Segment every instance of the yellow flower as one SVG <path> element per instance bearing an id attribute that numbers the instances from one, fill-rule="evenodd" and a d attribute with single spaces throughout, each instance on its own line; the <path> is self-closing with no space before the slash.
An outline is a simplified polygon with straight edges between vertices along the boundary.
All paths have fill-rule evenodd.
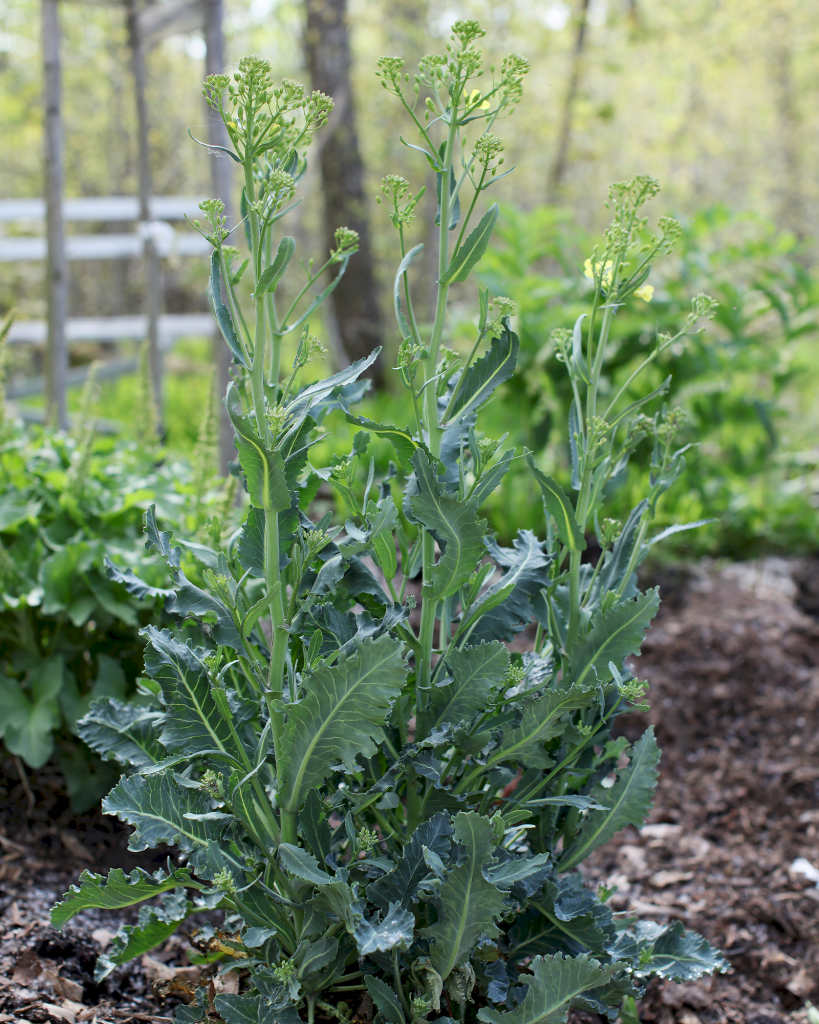
<path id="1" fill-rule="evenodd" d="M 654 286 L 646 284 L 635 290 L 634 295 L 646 302 L 650 302 L 652 299 L 654 291 Z"/>
<path id="2" fill-rule="evenodd" d="M 584 272 L 588 280 L 594 281 L 596 274 L 600 275 L 602 284 L 607 287 L 611 284 L 613 261 L 610 260 L 606 262 L 605 267 L 600 263 L 595 263 L 593 268 L 590 259 L 585 259 Z"/>
<path id="3" fill-rule="evenodd" d="M 470 94 L 467 101 L 467 106 L 472 107 L 477 101 L 480 96 L 480 91 L 477 89 L 473 89 Z M 490 105 L 488 101 L 485 100 L 480 104 L 479 109 L 488 109 Z"/>

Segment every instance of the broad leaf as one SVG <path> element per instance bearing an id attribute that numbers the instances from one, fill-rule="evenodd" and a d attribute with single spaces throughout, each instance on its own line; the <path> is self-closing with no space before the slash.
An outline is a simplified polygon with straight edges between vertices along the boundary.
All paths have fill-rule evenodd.
<path id="1" fill-rule="evenodd" d="M 676 982 L 692 981 L 704 975 L 730 970 L 730 965 L 717 950 L 712 947 L 703 936 L 686 929 L 680 920 L 666 925 L 660 925 L 654 922 L 639 922 L 636 926 L 636 939 L 641 950 L 650 950 L 651 958 L 646 964 L 641 960 L 640 973 L 658 975 Z"/>
<path id="2" fill-rule="evenodd" d="M 486 251 L 499 213 L 499 204 L 494 203 L 462 244 L 453 255 L 447 270 L 441 278 L 439 283 L 464 282 L 473 268 L 480 260 Z"/>
<path id="3" fill-rule="evenodd" d="M 129 849 L 136 851 L 153 848 L 163 843 L 170 846 L 178 845 L 181 851 L 188 854 L 191 865 L 198 874 L 208 878 L 213 873 L 207 869 L 207 849 L 209 841 L 218 841 L 224 824 L 224 820 L 205 817 L 211 810 L 209 799 L 201 791 L 177 785 L 169 772 L 145 777 L 136 775 L 122 779 L 103 801 L 103 810 L 136 827 L 129 841 Z"/>
<path id="4" fill-rule="evenodd" d="M 364 979 L 368 992 L 376 1006 L 384 1016 L 389 1024 L 405 1024 L 406 1019 L 397 993 L 378 978 L 366 974 Z"/>
<path id="5" fill-rule="evenodd" d="M 194 904 L 187 899 L 184 889 L 178 889 L 163 896 L 160 906 L 144 906 L 140 908 L 137 924 L 122 926 L 112 940 L 110 948 L 98 959 L 93 978 L 98 984 L 118 966 L 140 956 L 164 942 L 194 910 Z"/>
<path id="6" fill-rule="evenodd" d="M 376 952 L 387 952 L 396 947 L 406 950 L 412 945 L 415 920 L 413 914 L 396 902 L 390 905 L 386 914 L 382 921 L 372 920 L 362 920 L 355 928 L 354 935 L 360 957 Z"/>
<path id="7" fill-rule="evenodd" d="M 583 687 L 574 685 L 566 689 L 546 690 L 539 699 L 526 695 L 521 701 L 523 709 L 520 725 L 504 735 L 498 748 L 492 751 L 487 767 L 503 761 L 519 763 L 531 768 L 550 768 L 554 762 L 543 748 L 545 742 L 561 734 L 565 727 L 562 718 L 571 712 L 589 707 L 597 698 L 596 687 Z"/>
<path id="8" fill-rule="evenodd" d="M 16 682 L 0 675 L 0 698 L 4 698 L 3 714 L 5 718 L 3 733 L 9 752 L 22 758 L 30 768 L 40 768 L 47 762 L 54 748 L 53 730 L 59 725 L 62 716 L 57 698 L 64 684 L 64 667 L 62 657 L 56 656 L 39 662 L 29 676 L 27 689 L 23 690 Z"/>
<path id="9" fill-rule="evenodd" d="M 351 414 L 343 405 L 347 422 L 360 427 L 374 434 L 391 442 L 401 467 L 408 472 L 411 468 L 412 457 L 419 448 L 430 454 L 427 446 L 415 438 L 410 427 L 400 428 L 390 424 L 384 424 L 376 422 L 364 416 Z"/>
<path id="10" fill-rule="evenodd" d="M 476 519 L 473 503 L 467 500 L 459 501 L 457 497 L 445 491 L 435 475 L 431 464 L 423 452 L 417 452 L 412 460 L 416 473 L 418 493 L 409 500 L 413 514 L 420 523 L 433 534 L 442 551 L 441 557 L 431 572 L 431 585 L 429 594 L 424 593 L 424 599 L 441 599 L 457 592 L 474 570 L 484 553 L 483 538 L 486 531 L 486 521 Z"/>
<path id="11" fill-rule="evenodd" d="M 657 587 L 631 601 L 626 601 L 604 615 L 599 614 L 592 619 L 592 627 L 586 635 L 570 652 L 569 678 L 579 685 L 592 683 L 610 678 L 609 661 L 619 666 L 628 655 L 638 654 L 648 626 L 656 614 L 659 606 L 659 593 Z"/>
<path id="12" fill-rule="evenodd" d="M 487 880 L 504 890 L 510 889 L 514 883 L 522 881 L 542 872 L 542 870 L 551 860 L 550 854 L 546 853 L 527 857 L 511 858 L 502 863 L 486 869 L 484 873 Z"/>
<path id="13" fill-rule="evenodd" d="M 76 914 L 88 908 L 115 910 L 151 899 L 169 890 L 181 887 L 204 888 L 201 884 L 193 880 L 188 867 L 179 867 L 167 873 L 160 869 L 153 875 L 137 867 L 127 876 L 121 868 L 112 869 L 106 879 L 85 869 L 80 876 L 79 885 L 72 885 L 61 901 L 51 910 L 51 925 L 59 931 Z"/>
<path id="14" fill-rule="evenodd" d="M 464 373 L 462 382 L 458 378 L 458 394 L 450 413 L 449 422 L 457 421 L 476 409 L 489 398 L 496 388 L 511 377 L 514 371 L 519 347 L 519 340 L 516 334 L 504 326 L 500 337 L 493 338 L 489 349 L 484 356 L 473 363 Z"/>
<path id="15" fill-rule="evenodd" d="M 515 1010 L 502 1014 L 491 1008 L 483 1008 L 478 1013 L 478 1018 L 488 1024 L 564 1024 L 575 997 L 601 986 L 611 979 L 612 972 L 610 967 L 602 965 L 585 954 L 571 958 L 557 954 L 553 956 L 535 956 L 529 967 L 531 975 L 521 975 L 520 980 L 528 985 L 525 999 Z"/>
<path id="16" fill-rule="evenodd" d="M 320 885 L 329 883 L 333 878 L 324 870 L 319 868 L 317 860 L 305 850 L 288 843 L 280 843 L 279 848 L 279 857 L 284 867 L 292 874 L 301 879 Z"/>
<path id="17" fill-rule="evenodd" d="M 473 812 L 459 812 L 454 819 L 454 837 L 462 849 L 461 863 L 448 871 L 434 901 L 438 911 L 438 921 L 421 932 L 431 938 L 430 954 L 432 965 L 445 981 L 455 967 L 466 961 L 479 936 L 493 937 L 501 933 L 495 921 L 505 910 L 503 893 L 484 877 L 483 871 L 489 868 L 493 859 L 493 826 L 489 819 Z"/>
<path id="18" fill-rule="evenodd" d="M 114 760 L 136 767 L 145 767 L 162 759 L 166 755 L 159 743 L 156 728 L 161 713 L 132 703 L 124 703 L 113 698 L 105 697 L 93 701 L 87 713 L 78 723 L 78 736 L 105 760 Z"/>
<path id="19" fill-rule="evenodd" d="M 494 540 L 487 540 L 486 545 L 496 563 L 507 570 L 504 576 L 490 587 L 480 600 L 484 603 L 509 586 L 513 588 L 504 600 L 481 617 L 469 635 L 473 642 L 482 639 L 496 639 L 510 641 L 527 626 L 534 616 L 530 601 L 543 588 L 549 585 L 549 568 L 552 558 L 544 552 L 545 542 L 541 542 L 530 530 L 520 530 L 513 549 L 500 548 Z"/>
<path id="20" fill-rule="evenodd" d="M 419 883 L 430 873 L 423 854 L 425 848 L 442 858 L 447 854 L 451 845 L 452 827 L 448 813 L 440 812 L 435 814 L 416 829 L 409 842 L 404 847 L 395 868 L 367 887 L 367 898 L 376 906 L 385 910 L 394 902 L 398 902 L 406 908 L 414 901 Z"/>
<path id="21" fill-rule="evenodd" d="M 305 676 L 303 700 L 287 706 L 288 720 L 281 739 L 279 766 L 281 780 L 278 798 L 281 806 L 292 813 L 300 806 L 309 790 L 320 784 L 331 772 L 331 766 L 342 761 L 353 771 L 357 756 L 371 757 L 377 749 L 373 741 L 404 684 L 405 674 L 401 643 L 386 634 L 375 640 L 354 640 L 352 654 L 342 654 L 333 666 L 321 665 Z"/>
<path id="22" fill-rule="evenodd" d="M 578 525 L 574 511 L 567 495 L 557 482 L 536 467 L 531 454 L 527 452 L 526 459 L 542 491 L 544 503 L 550 515 L 554 518 L 560 540 L 569 549 L 575 551 L 585 550 L 586 544 Z"/>
<path id="23" fill-rule="evenodd" d="M 596 786 L 591 796 L 600 803 L 608 806 L 608 810 L 590 811 L 583 820 L 574 839 L 568 844 L 558 862 L 558 871 L 563 872 L 570 870 L 587 858 L 592 851 L 610 839 L 618 831 L 628 825 L 640 828 L 651 809 L 654 791 L 657 781 L 657 766 L 660 754 L 651 726 L 634 746 L 629 766 L 621 771 L 615 783 L 610 787 Z"/>
<path id="24" fill-rule="evenodd" d="M 160 588 L 152 587 L 137 577 L 133 569 L 129 567 L 123 570 L 118 567 L 105 556 L 104 561 L 106 576 L 114 582 L 123 585 L 128 593 L 140 600 L 151 600 L 161 597 L 165 598 L 172 597 L 175 593 L 173 589 Z"/>
<path id="25" fill-rule="evenodd" d="M 346 385 L 353 383 L 368 367 L 374 363 L 381 351 L 380 345 L 367 356 L 360 359 L 330 377 L 309 386 L 297 394 L 287 405 L 288 414 L 296 417 L 308 407 L 313 409 L 329 396 Z"/>
<path id="26" fill-rule="evenodd" d="M 242 468 L 246 476 L 251 503 L 258 508 L 273 512 L 285 511 L 290 507 L 291 499 L 286 483 L 283 459 L 279 453 L 269 449 L 248 417 L 243 414 L 239 392 L 232 382 L 228 388 L 225 404 L 236 434 L 236 444 Z"/>
<path id="27" fill-rule="evenodd" d="M 262 996 L 244 996 L 233 994 L 218 994 L 213 1001 L 218 1013 L 226 1024 L 282 1024 L 282 1019 L 279 1012 Z"/>
<path id="28" fill-rule="evenodd" d="M 453 650 L 447 655 L 446 668 L 452 676 L 452 681 L 442 686 L 434 686 L 431 691 L 429 707 L 421 719 L 418 737 L 423 738 L 435 728 L 447 723 L 455 726 L 464 721 L 469 722 L 477 712 L 485 709 L 492 691 L 499 688 L 508 671 L 510 658 L 508 649 L 498 641 Z"/>
<path id="29" fill-rule="evenodd" d="M 148 675 L 161 685 L 160 698 L 166 710 L 162 723 L 161 744 L 170 752 L 184 752 L 193 755 L 198 750 L 218 750 L 237 759 L 241 756 L 227 724 L 219 711 L 211 693 L 211 683 L 199 653 L 187 644 L 180 643 L 168 630 L 159 630 L 150 625 L 143 631 L 150 641 L 145 651 L 145 665 Z"/>

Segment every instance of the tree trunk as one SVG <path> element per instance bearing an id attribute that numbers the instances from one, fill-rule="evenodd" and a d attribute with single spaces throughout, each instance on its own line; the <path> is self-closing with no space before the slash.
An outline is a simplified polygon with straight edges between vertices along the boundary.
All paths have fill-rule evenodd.
<path id="1" fill-rule="evenodd" d="M 42 0 L 42 34 L 45 86 L 45 175 L 47 222 L 47 294 L 48 316 L 47 373 L 47 419 L 60 430 L 68 427 L 66 397 L 68 358 L 65 333 L 68 297 L 68 271 L 65 252 L 62 210 L 63 192 L 63 133 L 61 113 L 60 34 L 57 0 Z"/>
<path id="2" fill-rule="evenodd" d="M 378 302 L 364 184 L 364 168 L 356 132 L 351 84 L 351 59 L 346 0 L 306 0 L 307 18 L 304 47 L 313 87 L 333 97 L 335 108 L 327 128 L 319 135 L 321 179 L 324 196 L 324 238 L 327 249 L 334 247 L 334 232 L 338 227 L 346 226 L 359 232 L 360 248 L 350 261 L 344 278 L 329 300 L 329 312 L 335 321 L 337 358 L 342 363 L 360 359 L 382 343 L 382 326 Z M 372 376 L 379 383 L 384 376 L 380 358 L 372 369 Z"/>
<path id="3" fill-rule="evenodd" d="M 164 437 L 164 413 L 162 371 L 162 355 L 159 345 L 158 325 L 162 298 L 162 268 L 152 233 L 151 202 L 152 186 L 150 164 L 149 129 L 146 96 L 145 50 L 139 31 L 137 0 L 127 0 L 127 21 L 134 79 L 137 118 L 140 215 L 141 229 L 144 233 L 145 293 L 145 307 L 148 324 L 147 334 L 149 350 L 149 365 L 161 433 Z"/>
<path id="4" fill-rule="evenodd" d="M 563 113 L 555 158 L 550 172 L 547 189 L 548 202 L 556 202 L 564 179 L 568 164 L 568 155 L 574 116 L 574 110 L 579 88 L 582 62 L 586 39 L 590 0 L 580 0 L 580 5 L 576 20 L 576 33 L 573 51 L 568 85 L 564 101 Z"/>

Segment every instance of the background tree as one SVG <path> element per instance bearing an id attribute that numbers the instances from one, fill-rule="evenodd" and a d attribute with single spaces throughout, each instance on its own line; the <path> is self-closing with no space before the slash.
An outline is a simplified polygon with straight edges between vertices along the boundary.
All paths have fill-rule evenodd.
<path id="1" fill-rule="evenodd" d="M 324 235 L 327 248 L 334 248 L 334 233 L 338 227 L 345 226 L 359 232 L 360 248 L 355 260 L 350 263 L 343 285 L 333 293 L 330 305 L 335 324 L 330 323 L 329 333 L 339 361 L 345 364 L 365 356 L 383 341 L 365 195 L 364 167 L 355 126 L 355 115 L 351 82 L 351 54 L 346 0 L 306 0 L 305 56 L 313 87 L 333 97 L 335 105 L 327 136 L 322 140 L 319 160 L 324 198 Z M 381 379 L 380 360 L 373 368 L 373 377 Z"/>

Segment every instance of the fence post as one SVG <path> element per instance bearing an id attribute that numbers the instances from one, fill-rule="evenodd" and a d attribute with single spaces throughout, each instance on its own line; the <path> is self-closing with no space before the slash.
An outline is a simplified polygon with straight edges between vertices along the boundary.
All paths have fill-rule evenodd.
<path id="1" fill-rule="evenodd" d="M 138 127 L 138 140 L 140 219 L 145 236 L 144 251 L 146 274 L 146 310 L 148 322 L 149 360 L 160 429 L 163 433 L 164 413 L 162 378 L 162 356 L 159 345 L 158 328 L 162 287 L 160 262 L 155 241 L 150 230 L 151 221 L 150 200 L 152 191 L 146 98 L 145 94 L 146 86 L 143 42 L 140 36 L 136 0 L 127 0 L 127 18 L 133 70 Z"/>
<path id="2" fill-rule="evenodd" d="M 61 114 L 60 32 L 57 0 L 42 0 L 42 39 L 44 66 L 45 116 L 44 135 L 47 226 L 47 262 L 46 266 L 48 322 L 47 361 L 47 419 L 59 429 L 67 429 L 66 379 L 68 370 L 66 331 L 68 287 L 68 273 L 64 242 L 62 203 L 64 187 L 63 178 L 63 132 Z"/>
<path id="3" fill-rule="evenodd" d="M 229 462 L 235 457 L 234 432 L 222 400 L 227 389 L 232 361 L 229 351 L 217 329 L 213 337 L 213 356 L 216 369 L 216 382 L 219 398 L 219 471 L 226 475 Z M 225 65 L 223 22 L 223 0 L 203 0 L 205 17 L 206 65 L 206 75 L 223 73 Z M 213 197 L 223 199 L 228 226 L 234 224 L 231 197 L 232 175 L 232 160 L 214 151 L 211 155 L 211 177 Z M 208 107 L 208 140 L 212 145 L 227 147 L 230 143 L 222 118 Z"/>

